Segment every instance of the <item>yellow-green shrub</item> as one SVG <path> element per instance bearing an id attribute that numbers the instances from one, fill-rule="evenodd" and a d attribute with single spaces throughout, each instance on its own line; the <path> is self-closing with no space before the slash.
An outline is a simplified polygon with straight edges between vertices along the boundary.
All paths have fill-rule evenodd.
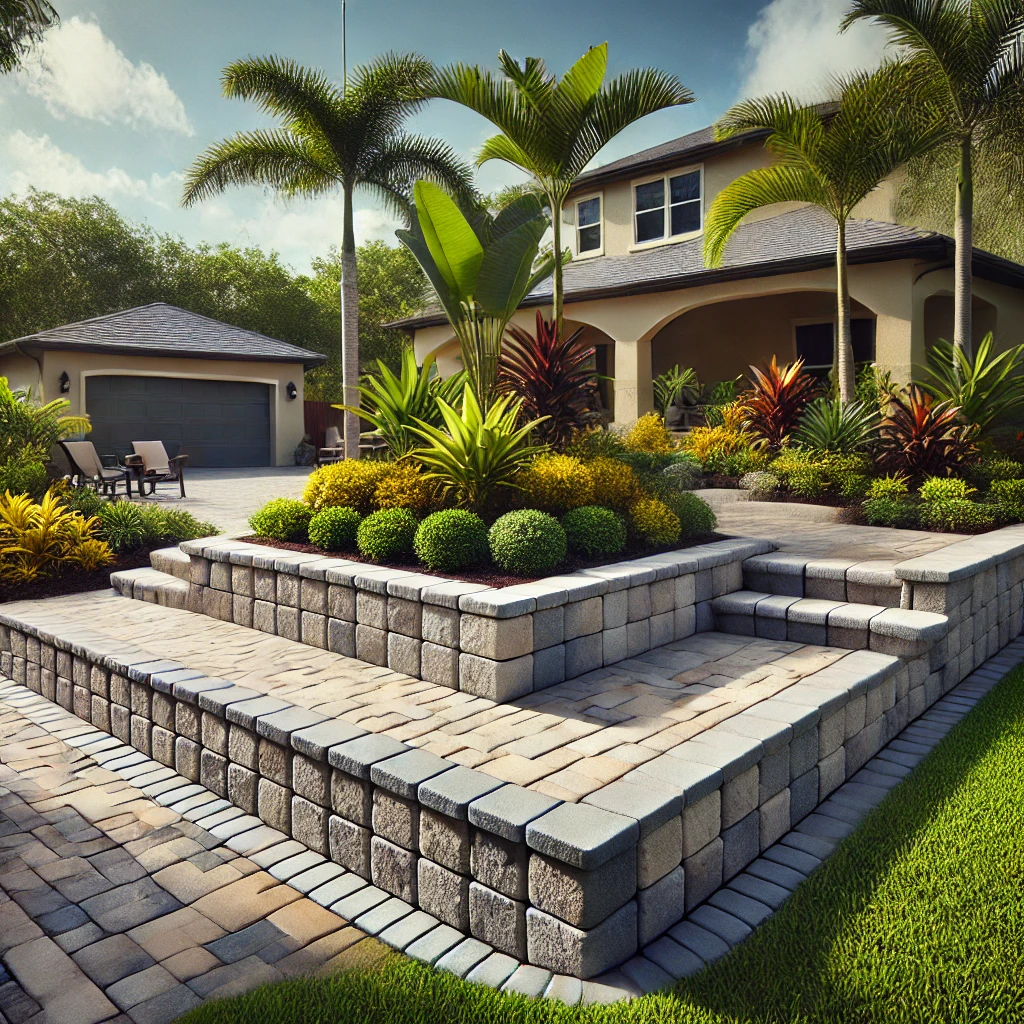
<path id="1" fill-rule="evenodd" d="M 736 475 L 764 469 L 767 463 L 767 456 L 753 448 L 753 437 L 735 426 L 720 425 L 694 428 L 682 439 L 682 449 L 700 462 L 706 472 Z"/>
<path id="2" fill-rule="evenodd" d="M 653 412 L 640 417 L 627 434 L 624 440 L 625 445 L 628 450 L 653 454 L 668 454 L 677 449 L 676 441 L 666 427 L 663 418 L 658 414 Z"/>
<path id="3" fill-rule="evenodd" d="M 373 510 L 376 487 L 392 465 L 378 460 L 358 459 L 330 464 L 314 471 L 310 476 L 303 494 L 303 500 L 317 510 L 330 506 L 351 506 L 364 515 Z"/>
<path id="4" fill-rule="evenodd" d="M 549 454 L 538 457 L 526 470 L 517 475 L 515 483 L 523 490 L 523 500 L 527 506 L 558 514 L 593 503 L 594 493 L 594 479 L 590 466 L 574 456 L 555 454 Z"/>
<path id="5" fill-rule="evenodd" d="M 625 510 L 640 494 L 640 485 L 636 474 L 632 467 L 616 459 L 608 457 L 597 457 L 586 464 L 593 482 L 591 503 L 618 510 Z"/>
<path id="6" fill-rule="evenodd" d="M 418 464 L 406 460 L 394 463 L 386 463 L 387 469 L 375 486 L 373 501 L 377 509 L 394 508 L 404 508 L 425 513 L 438 507 L 436 489 L 432 481 L 426 479 Z"/>
<path id="7" fill-rule="evenodd" d="M 13 495 L 7 491 L 0 499 L 0 577 L 15 582 L 27 582 L 70 565 L 87 570 L 97 569 L 114 561 L 114 555 L 106 543 L 96 538 L 95 532 L 99 522 L 94 516 L 88 519 L 64 505 L 56 494 L 48 491 L 37 504 L 27 495 Z"/>
<path id="8" fill-rule="evenodd" d="M 681 526 L 678 516 L 663 502 L 653 497 L 645 496 L 634 502 L 629 511 L 631 525 L 634 533 L 647 543 L 656 546 L 665 546 L 679 541 Z"/>

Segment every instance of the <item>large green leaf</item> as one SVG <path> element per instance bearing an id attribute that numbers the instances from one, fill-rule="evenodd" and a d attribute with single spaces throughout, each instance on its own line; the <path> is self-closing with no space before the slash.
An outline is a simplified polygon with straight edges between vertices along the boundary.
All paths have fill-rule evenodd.
<path id="1" fill-rule="evenodd" d="M 525 223 L 492 241 L 485 252 L 480 268 L 477 287 L 476 299 L 486 314 L 509 320 L 527 294 L 533 265 L 541 238 L 546 228 L 546 222 L 539 218 Z"/>
<path id="2" fill-rule="evenodd" d="M 556 92 L 569 99 L 578 107 L 583 107 L 593 100 L 602 87 L 607 69 L 608 45 L 606 42 L 587 50 L 565 73 L 561 81 L 556 87 Z"/>
<path id="3" fill-rule="evenodd" d="M 426 181 L 418 181 L 413 189 L 419 224 L 426 244 L 434 261 L 449 287 L 461 300 L 467 300 L 475 294 L 477 278 L 484 250 L 474 230 L 456 204 L 441 188 Z"/>
<path id="4" fill-rule="evenodd" d="M 461 317 L 460 296 L 450 285 L 435 261 L 423 235 L 417 210 L 412 219 L 412 229 L 397 229 L 396 234 L 400 241 L 407 246 L 417 260 L 430 282 L 449 319 L 454 323 Z"/>

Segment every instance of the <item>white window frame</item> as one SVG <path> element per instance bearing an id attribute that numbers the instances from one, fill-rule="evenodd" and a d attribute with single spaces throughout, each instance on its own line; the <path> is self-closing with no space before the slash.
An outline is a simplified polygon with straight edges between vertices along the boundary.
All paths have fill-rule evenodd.
<path id="1" fill-rule="evenodd" d="M 636 251 L 673 243 L 701 236 L 703 232 L 705 215 L 705 185 L 704 164 L 699 164 L 676 168 L 662 174 L 635 179 L 630 182 L 631 197 L 632 241 L 629 251 Z M 700 177 L 700 196 L 699 200 L 700 220 L 699 227 L 695 230 L 675 235 L 671 235 L 671 199 L 669 182 L 671 178 L 691 173 L 698 170 Z M 637 241 L 636 225 L 638 212 L 636 208 L 636 189 L 640 186 L 657 181 L 663 181 L 665 204 L 663 209 L 664 221 L 664 233 L 662 237 L 642 242 Z"/>
<path id="2" fill-rule="evenodd" d="M 575 232 L 575 256 L 580 259 L 586 259 L 604 255 L 605 247 L 605 226 L 603 192 L 597 192 L 574 199 L 572 209 Z M 599 217 L 597 223 L 600 233 L 600 244 L 596 249 L 588 250 L 584 252 L 580 250 L 579 237 L 580 228 L 579 219 L 579 206 L 583 203 L 597 198 L 599 205 Z M 587 225 L 588 228 L 595 225 Z"/>

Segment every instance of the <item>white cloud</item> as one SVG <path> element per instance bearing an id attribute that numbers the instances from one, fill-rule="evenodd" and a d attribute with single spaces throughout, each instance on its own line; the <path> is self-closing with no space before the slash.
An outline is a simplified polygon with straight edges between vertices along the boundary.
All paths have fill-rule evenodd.
<path id="1" fill-rule="evenodd" d="M 745 62 L 746 76 L 740 91 L 741 96 L 755 96 L 785 90 L 805 100 L 820 98 L 827 89 L 830 76 L 877 66 L 885 50 L 886 34 L 885 29 L 866 21 L 858 21 L 844 33 L 839 34 L 839 25 L 848 5 L 847 0 L 771 0 L 761 11 L 748 31 Z"/>
<path id="2" fill-rule="evenodd" d="M 286 202 L 264 195 L 254 205 L 246 204 L 242 212 L 237 201 L 222 195 L 197 206 L 199 227 L 203 237 L 209 240 L 222 240 L 238 246 L 257 245 L 266 250 L 277 250 L 286 261 L 304 269 L 311 257 L 325 254 L 331 246 L 341 247 L 343 227 L 343 203 L 340 195 L 310 201 L 292 200 Z M 373 208 L 357 208 L 354 214 L 354 227 L 357 245 L 378 238 L 397 245 L 394 232 L 401 224 L 387 213 Z"/>
<path id="3" fill-rule="evenodd" d="M 125 170 L 116 166 L 100 171 L 91 170 L 75 155 L 62 150 L 46 135 L 32 136 L 19 129 L 8 136 L 0 150 L 0 164 L 6 172 L 4 182 L 7 190 L 23 195 L 31 187 L 68 196 L 98 195 L 110 200 L 127 198 L 146 200 L 166 207 L 180 189 L 182 176 L 173 172 L 165 176 L 154 173 L 149 179 L 134 178 Z"/>
<path id="4" fill-rule="evenodd" d="M 60 120 L 69 115 L 106 124 L 123 124 L 135 128 L 155 128 L 190 135 L 194 134 L 183 104 L 164 76 L 148 63 L 133 64 L 103 33 L 99 25 L 76 16 L 45 33 L 42 42 L 18 74 L 18 79 L 29 93 L 44 100 L 49 112 Z"/>

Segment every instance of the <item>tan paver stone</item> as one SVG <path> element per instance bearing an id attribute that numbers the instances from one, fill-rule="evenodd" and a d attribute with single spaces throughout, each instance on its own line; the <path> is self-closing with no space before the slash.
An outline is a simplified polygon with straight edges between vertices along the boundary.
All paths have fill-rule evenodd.
<path id="1" fill-rule="evenodd" d="M 176 978 L 180 981 L 185 982 L 209 972 L 222 964 L 217 957 L 202 947 L 197 946 L 182 951 L 173 955 L 162 961 L 161 965 Z"/>
<path id="2" fill-rule="evenodd" d="M 127 934 L 157 961 L 161 961 L 184 950 L 208 943 L 225 935 L 226 930 L 189 906 L 131 930 Z"/>
<path id="3" fill-rule="evenodd" d="M 189 905 L 204 896 L 243 877 L 241 872 L 230 864 L 222 864 L 208 871 L 204 871 L 189 861 L 180 861 L 157 872 L 152 876 L 155 881 L 184 904 Z"/>
<path id="4" fill-rule="evenodd" d="M 13 947 L 19 946 L 43 935 L 42 929 L 31 920 L 18 904 L 10 900 L 0 905 L 0 953 L 4 953 Z"/>
<path id="5" fill-rule="evenodd" d="M 301 894 L 288 886 L 281 884 L 268 873 L 260 871 L 237 881 L 199 899 L 193 906 L 197 911 L 228 931 L 236 931 L 268 916 L 276 910 L 299 898 Z"/>
<path id="6" fill-rule="evenodd" d="M 270 922 L 304 945 L 312 942 L 342 927 L 344 923 L 339 916 L 309 900 L 300 900 L 276 911 L 267 918 Z"/>

